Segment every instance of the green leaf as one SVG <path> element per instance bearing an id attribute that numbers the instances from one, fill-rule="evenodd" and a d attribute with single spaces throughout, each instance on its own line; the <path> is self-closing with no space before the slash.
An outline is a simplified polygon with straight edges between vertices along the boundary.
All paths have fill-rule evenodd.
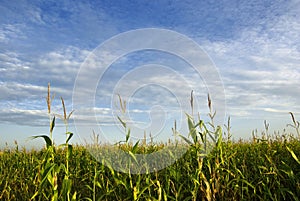
<path id="1" fill-rule="evenodd" d="M 121 123 L 124 128 L 126 128 L 126 122 L 124 122 L 118 115 L 117 117 L 118 119 Z"/>
<path id="2" fill-rule="evenodd" d="M 39 191 L 36 191 L 34 195 L 30 198 L 30 200 L 34 200 L 34 199 L 38 194 L 39 196 Z"/>
<path id="3" fill-rule="evenodd" d="M 217 148 L 219 149 L 221 147 L 222 139 L 222 128 L 219 126 L 218 125 L 215 133 L 215 136 L 217 136 Z"/>
<path id="4" fill-rule="evenodd" d="M 208 133 L 208 134 L 212 141 L 213 140 L 215 143 L 216 141 L 216 140 L 214 136 L 209 132 Z"/>
<path id="5" fill-rule="evenodd" d="M 204 134 L 202 132 L 198 132 L 201 138 L 201 141 L 204 142 Z"/>
<path id="6" fill-rule="evenodd" d="M 191 116 L 187 115 L 188 119 L 189 135 L 192 137 L 194 144 L 197 143 L 198 139 L 197 141 L 197 134 L 195 126 L 193 120 Z"/>
<path id="7" fill-rule="evenodd" d="M 91 186 L 87 185 L 84 186 L 89 189 L 91 191 L 93 191 L 93 188 Z M 84 199 L 92 200 L 93 199 L 87 198 Z"/>
<path id="8" fill-rule="evenodd" d="M 133 158 L 136 163 L 138 164 L 138 162 L 136 158 L 135 154 L 130 151 L 128 151 L 129 155 Z"/>
<path id="9" fill-rule="evenodd" d="M 96 181 L 95 183 L 95 187 L 96 186 L 100 188 L 102 188 L 102 186 L 99 181 Z"/>
<path id="10" fill-rule="evenodd" d="M 48 166 L 47 166 L 45 170 L 43 176 L 42 174 L 42 178 L 41 185 L 39 186 L 43 186 L 44 182 L 48 179 L 49 180 L 50 178 L 50 183 L 52 184 L 51 180 L 52 176 L 52 174 L 51 174 L 53 169 L 56 167 L 56 164 L 52 164 Z"/>
<path id="11" fill-rule="evenodd" d="M 51 134 L 55 126 L 55 116 L 54 116 L 50 125 L 50 132 Z"/>
<path id="12" fill-rule="evenodd" d="M 73 146 L 69 144 L 68 145 L 68 149 L 67 153 L 68 155 L 66 156 L 71 157 L 72 156 L 73 150 Z"/>
<path id="13" fill-rule="evenodd" d="M 137 147 L 138 149 L 139 140 L 138 140 L 133 147 L 132 150 L 133 153 L 136 153 Z"/>
<path id="14" fill-rule="evenodd" d="M 52 146 L 52 142 L 50 138 L 48 136 L 44 135 L 40 135 L 36 136 L 33 136 L 30 138 L 34 139 L 39 138 L 43 138 L 45 140 L 47 148 L 51 146 Z"/>
<path id="15" fill-rule="evenodd" d="M 286 145 L 287 150 L 291 153 L 292 156 L 299 165 L 300 165 L 300 162 L 298 158 L 295 154 L 292 149 L 287 146 Z"/>
<path id="16" fill-rule="evenodd" d="M 126 144 L 129 140 L 130 136 L 130 132 L 131 132 L 129 128 L 126 135 Z"/>
<path id="17" fill-rule="evenodd" d="M 72 197 L 72 201 L 76 201 L 77 199 L 76 200 L 77 194 L 77 192 L 75 192 Z"/>
<path id="18" fill-rule="evenodd" d="M 180 137 L 190 145 L 194 145 L 193 144 L 189 139 L 182 135 L 179 135 Z"/>
<path id="19" fill-rule="evenodd" d="M 67 169 L 65 165 L 66 164 L 61 163 L 63 164 L 59 164 L 61 165 L 57 168 L 57 170 L 59 173 L 61 169 L 62 170 L 65 172 L 67 171 Z"/>
<path id="20" fill-rule="evenodd" d="M 69 132 L 65 133 L 68 135 L 69 135 L 69 136 L 66 141 L 67 144 L 72 137 L 73 137 L 73 133 Z"/>
<path id="21" fill-rule="evenodd" d="M 62 195 L 65 195 L 70 194 L 72 186 L 72 180 L 68 179 L 69 178 L 65 178 L 63 179 L 62 188 Z"/>

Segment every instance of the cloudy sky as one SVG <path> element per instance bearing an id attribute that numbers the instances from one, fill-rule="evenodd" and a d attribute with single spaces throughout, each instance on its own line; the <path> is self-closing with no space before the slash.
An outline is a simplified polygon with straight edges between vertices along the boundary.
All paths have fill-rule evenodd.
<path id="1" fill-rule="evenodd" d="M 163 1 L 112 1 L 108 0 L 92 1 L 53 1 L 5 0 L 0 2 L 0 146 L 4 146 L 6 142 L 12 145 L 15 139 L 22 145 L 43 143 L 38 140 L 32 142 L 27 139 L 31 135 L 48 133 L 49 122 L 45 98 L 47 94 L 47 85 L 50 81 L 55 97 L 53 104 L 53 112 L 61 114 L 60 96 L 65 99 L 67 111 L 75 110 L 70 123 L 70 130 L 77 134 L 73 142 L 80 142 L 90 138 L 92 130 L 113 141 L 123 140 L 125 135 L 119 134 L 121 127 L 116 118 L 117 115 L 122 116 L 134 130 L 133 136 L 140 139 L 145 131 L 147 135 L 151 132 L 160 139 L 165 139 L 172 135 L 171 130 L 174 120 L 185 122 L 184 112 L 192 113 L 189 104 L 190 92 L 194 90 L 196 109 L 205 120 L 207 116 L 206 94 L 211 92 L 220 123 L 230 115 L 232 122 L 232 133 L 235 139 L 251 137 L 251 131 L 255 129 L 262 130 L 264 120 L 270 122 L 270 130 L 283 130 L 290 121 L 289 112 L 294 112 L 295 116 L 300 116 L 300 2 L 295 0 L 287 1 L 234 1 L 230 0 L 218 1 Z M 164 39 L 164 30 L 198 44 L 201 49 L 197 65 L 198 71 L 182 55 L 188 57 L 195 54 L 193 47 L 180 45 L 180 40 L 173 39 L 171 35 L 169 40 Z M 117 93 L 127 101 L 127 112 L 124 116 L 117 109 Z M 59 141 L 64 139 L 64 131 L 63 122 L 58 120 L 55 137 Z M 160 44 L 172 47 L 178 54 L 160 49 L 150 48 Z M 123 33 L 135 33 L 128 38 L 117 40 Z M 162 30 L 162 34 L 152 34 L 152 30 Z M 121 48 L 130 48 L 123 54 L 119 53 Z M 134 51 L 129 49 L 136 45 L 140 47 Z M 133 31 L 147 29 L 142 33 Z"/>

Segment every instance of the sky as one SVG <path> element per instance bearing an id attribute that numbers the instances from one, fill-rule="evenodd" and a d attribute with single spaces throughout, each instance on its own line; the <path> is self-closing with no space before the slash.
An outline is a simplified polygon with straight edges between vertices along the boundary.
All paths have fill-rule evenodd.
<path id="1" fill-rule="evenodd" d="M 49 133 L 49 120 L 46 101 L 47 91 L 47 84 L 51 82 L 51 91 L 56 94 L 52 104 L 53 115 L 62 114 L 60 96 L 64 98 L 68 113 L 74 110 L 69 123 L 69 130 L 75 133 L 73 143 L 84 143 L 92 139 L 93 130 L 105 142 L 115 142 L 125 139 L 124 130 L 117 117 L 121 117 L 132 130 L 132 138 L 142 139 L 145 132 L 147 137 L 151 134 L 159 141 L 172 138 L 172 128 L 174 121 L 178 122 L 180 132 L 186 132 L 186 113 L 191 114 L 190 95 L 192 89 L 195 97 L 195 112 L 208 122 L 207 92 L 211 94 L 213 106 L 217 111 L 218 124 L 225 124 L 227 117 L 231 118 L 232 135 L 234 139 L 250 139 L 252 131 L 256 129 L 260 132 L 264 129 L 264 120 L 270 123 L 270 131 L 282 131 L 291 122 L 289 112 L 293 112 L 297 118 L 300 114 L 300 18 L 300 2 L 295 0 L 285 1 L 277 0 L 233 1 L 235 0 L 207 1 L 170 1 L 165 0 L 151 1 L 111 1 L 107 0 L 91 1 L 73 1 L 1 0 L 0 5 L 0 147 L 14 145 L 15 139 L 21 146 L 42 146 L 42 140 L 29 140 L 30 136 Z M 65 140 L 63 121 L 57 119 L 54 137 L 58 144 Z M 123 114 L 118 109 L 118 93 L 127 103 L 127 113 Z M 199 55 L 198 60 L 192 60 L 200 72 L 185 58 Z M 191 41 L 195 42 L 200 49 L 194 50 Z M 185 45 L 172 36 L 188 41 Z M 162 49 L 147 48 L 161 45 Z M 169 46 L 173 48 L 168 51 L 161 50 Z M 164 37 L 164 33 L 169 34 L 168 40 Z M 161 34 L 156 34 L 157 29 Z"/>

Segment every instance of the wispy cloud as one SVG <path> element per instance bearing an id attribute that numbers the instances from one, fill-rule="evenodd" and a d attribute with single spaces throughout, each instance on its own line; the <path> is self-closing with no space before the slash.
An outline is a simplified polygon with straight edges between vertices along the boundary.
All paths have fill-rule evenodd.
<path id="1" fill-rule="evenodd" d="M 245 116 L 260 114 L 268 118 L 270 108 L 273 108 L 272 112 L 279 111 L 293 111 L 297 112 L 300 109 L 296 103 L 300 101 L 299 97 L 296 93 L 300 90 L 299 86 L 300 80 L 300 45 L 300 24 L 297 16 L 291 11 L 272 19 L 267 16 L 261 20 L 260 26 L 248 27 L 240 31 L 238 37 L 220 42 L 204 42 L 204 46 L 215 62 L 220 70 L 225 86 L 228 113 L 232 115 Z M 266 111 L 265 115 L 262 111 Z"/>
<path id="2" fill-rule="evenodd" d="M 102 1 L 79 1 L 75 3 L 67 0 L 58 2 L 16 1 L 1 3 L 0 8 L 0 122 L 35 126 L 39 124 L 46 125 L 42 120 L 45 112 L 44 108 L 47 83 L 50 82 L 57 99 L 53 102 L 55 110 L 60 111 L 61 107 L 59 97 L 61 96 L 66 100 L 67 108 L 71 111 L 73 87 L 77 80 L 82 82 L 83 93 L 77 94 L 89 107 L 79 115 L 74 112 L 74 116 L 86 123 L 94 121 L 94 112 L 103 124 L 112 125 L 117 121 L 111 116 L 117 92 L 129 102 L 132 118 L 129 123 L 148 124 L 152 109 L 159 105 L 166 108 L 170 113 L 151 114 L 155 117 L 165 117 L 167 121 L 173 121 L 172 117 L 179 116 L 179 110 L 190 111 L 189 99 L 191 88 L 195 91 L 201 116 L 207 113 L 207 93 L 212 89 L 218 94 L 224 93 L 218 89 L 207 88 L 206 80 L 211 80 L 211 86 L 216 77 L 207 68 L 199 74 L 182 59 L 164 52 L 145 50 L 128 54 L 118 58 L 119 49 L 107 49 L 101 52 L 94 52 L 94 59 L 89 60 L 84 70 L 87 76 L 77 77 L 81 65 L 98 45 L 118 33 L 138 28 L 153 27 L 168 28 L 187 35 L 199 43 L 212 59 L 216 65 L 224 84 L 228 114 L 237 118 L 281 118 L 287 111 L 299 112 L 300 70 L 300 26 L 299 17 L 300 5 L 298 1 L 246 1 L 214 2 L 195 1 L 191 3 L 183 1 L 132 2 Z M 186 45 L 179 52 L 198 61 L 204 57 L 193 57 L 193 49 Z M 139 42 L 147 45 L 156 40 L 160 35 L 149 35 Z M 102 58 L 112 63 L 100 79 L 97 71 L 106 65 Z M 132 40 L 125 40 L 124 45 L 129 48 L 134 45 Z M 85 97 L 86 91 L 92 91 L 96 97 Z M 220 105 L 220 100 L 213 100 L 213 104 Z M 166 66 L 159 70 L 156 66 Z M 185 102 L 181 106 L 178 102 Z"/>
<path id="3" fill-rule="evenodd" d="M 21 31 L 26 28 L 24 24 L 2 24 L 2 26 L 0 26 L 0 42 L 7 44 L 10 42 L 12 42 L 14 40 L 26 39 L 27 36 Z"/>

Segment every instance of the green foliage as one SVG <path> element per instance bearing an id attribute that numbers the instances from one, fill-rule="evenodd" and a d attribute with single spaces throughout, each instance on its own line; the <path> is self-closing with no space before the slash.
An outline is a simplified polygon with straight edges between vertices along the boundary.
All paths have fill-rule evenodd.
<path id="1" fill-rule="evenodd" d="M 117 172 L 107 164 L 102 164 L 96 161 L 83 146 L 74 146 L 72 155 L 69 159 L 69 178 L 65 177 L 67 171 L 65 165 L 66 149 L 56 149 L 54 163 L 46 162 L 40 167 L 41 160 L 52 154 L 46 149 L 38 151 L 16 150 L 5 150 L 1 152 L 0 161 L 0 185 L 0 200 L 45 200 L 55 199 L 66 200 L 68 195 L 78 200 L 210 200 L 297 200 L 300 193 L 300 166 L 299 162 L 300 144 L 298 140 L 292 138 L 285 141 L 274 140 L 270 139 L 266 142 L 242 142 L 222 141 L 219 148 L 215 147 L 205 158 L 200 157 L 196 147 L 191 147 L 186 154 L 172 165 L 159 171 L 147 174 L 134 175 Z M 153 150 L 149 145 L 141 145 L 136 149 L 145 152 Z M 169 146 L 165 144 L 160 147 Z"/>

